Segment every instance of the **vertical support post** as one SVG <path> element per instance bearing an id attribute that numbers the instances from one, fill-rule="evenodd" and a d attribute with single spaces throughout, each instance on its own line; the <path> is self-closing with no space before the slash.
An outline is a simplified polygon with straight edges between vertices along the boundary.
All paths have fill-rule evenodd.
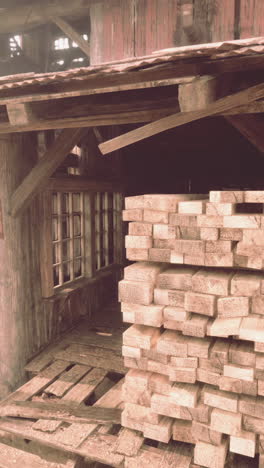
<path id="1" fill-rule="evenodd" d="M 1 135 L 0 140 L 0 198 L 2 207 L 3 227 L 2 225 L 3 234 L 0 240 L 0 357 L 0 399 L 4 397 L 24 381 L 24 366 L 29 358 L 37 348 L 38 344 L 37 330 L 41 313 L 41 282 L 39 252 L 40 248 L 40 216 L 39 203 L 37 199 L 30 206 L 23 215 L 13 218 L 9 211 L 9 204 L 11 195 L 35 164 L 37 159 L 37 140 L 30 134 L 24 135 Z"/>

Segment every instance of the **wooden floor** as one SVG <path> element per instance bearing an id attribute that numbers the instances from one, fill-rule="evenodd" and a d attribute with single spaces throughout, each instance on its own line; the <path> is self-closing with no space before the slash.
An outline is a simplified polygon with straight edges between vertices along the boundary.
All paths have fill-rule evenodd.
<path id="1" fill-rule="evenodd" d="M 26 367 L 30 380 L 0 404 L 0 468 L 12 468 L 16 466 L 38 468 L 79 468 L 107 466 L 133 468 L 143 468 L 151 464 L 153 468 L 159 467 L 165 468 L 169 467 L 186 468 L 190 466 L 185 460 L 186 444 L 178 444 L 173 441 L 167 445 L 144 439 L 140 433 L 127 429 L 121 428 L 120 421 L 122 406 L 121 388 L 125 371 L 121 354 L 122 333 L 124 329 L 119 316 L 115 314 L 115 329 L 109 327 L 113 322 L 113 305 L 104 311 L 105 322 L 103 328 L 84 321 L 57 343 L 49 347 L 29 363 Z M 258 463 L 244 457 L 238 459 L 230 455 L 226 467 L 254 468 Z"/>

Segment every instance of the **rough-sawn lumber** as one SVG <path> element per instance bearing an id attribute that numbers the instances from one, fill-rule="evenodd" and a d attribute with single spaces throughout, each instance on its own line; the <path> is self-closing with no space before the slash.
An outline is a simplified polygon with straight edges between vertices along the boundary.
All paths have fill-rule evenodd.
<path id="1" fill-rule="evenodd" d="M 239 105 L 245 104 L 260 99 L 264 96 L 264 86 L 262 82 L 261 84 L 251 87 L 239 92 L 220 99 L 208 105 L 205 109 L 199 110 L 193 112 L 177 113 L 146 125 L 135 130 L 126 133 L 113 139 L 107 141 L 99 145 L 99 148 L 104 155 L 114 151 L 162 132 L 188 123 L 197 120 L 210 116 L 222 113 Z"/>
<path id="2" fill-rule="evenodd" d="M 10 416 L 18 418 L 55 420 L 70 423 L 86 424 L 93 423 L 101 424 L 112 423 L 120 424 L 121 420 L 121 410 L 114 408 L 109 408 L 90 406 L 78 408 L 70 403 L 66 402 L 56 401 L 56 403 L 33 401 L 25 401 L 27 402 L 20 401 L 8 403 L 0 409 L 0 415 L 3 417 Z"/>

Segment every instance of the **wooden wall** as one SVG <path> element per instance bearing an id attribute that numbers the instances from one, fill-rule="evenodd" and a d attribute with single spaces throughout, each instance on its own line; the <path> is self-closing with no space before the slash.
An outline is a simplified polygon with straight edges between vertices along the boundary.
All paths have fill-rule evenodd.
<path id="1" fill-rule="evenodd" d="M 0 136 L 0 400 L 22 383 L 25 377 L 24 368 L 26 362 L 42 349 L 76 324 L 82 316 L 94 321 L 94 318 L 98 311 L 111 301 L 117 301 L 117 284 L 121 274 L 121 265 L 113 265 L 96 272 L 92 278 L 85 278 L 69 285 L 49 298 L 42 298 L 41 261 L 41 244 L 43 244 L 43 232 L 41 228 L 41 197 L 36 197 L 29 208 L 23 214 L 16 217 L 11 216 L 9 210 L 10 196 L 37 162 L 37 141 L 36 134 L 15 134 Z M 96 174 L 96 162 L 94 168 Z"/>
<path id="2" fill-rule="evenodd" d="M 103 307 L 112 302 L 117 301 L 117 282 L 121 279 L 122 269 L 119 265 L 115 265 L 99 273 L 96 277 L 89 279 L 81 280 L 73 287 L 69 285 L 64 292 L 42 300 L 42 312 L 37 323 L 37 331 L 35 341 L 34 354 L 59 337 L 78 323 L 82 317 L 95 322 L 96 315 Z"/>
<path id="3" fill-rule="evenodd" d="M 94 64 L 150 54 L 156 50 L 177 46 L 207 42 L 213 42 L 258 36 L 264 34 L 264 0 L 109 0 L 105 2 L 99 2 L 91 6 L 90 12 L 91 16 L 91 63 Z"/>

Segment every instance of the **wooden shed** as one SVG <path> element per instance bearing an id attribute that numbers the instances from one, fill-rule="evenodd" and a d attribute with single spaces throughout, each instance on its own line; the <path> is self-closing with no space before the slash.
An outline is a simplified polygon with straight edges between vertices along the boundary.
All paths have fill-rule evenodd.
<path id="1" fill-rule="evenodd" d="M 264 142 L 262 133 L 264 105 L 264 37 L 263 2 L 259 0 L 136 0 L 87 0 L 34 2 L 1 2 L 0 31 L 1 56 L 0 65 L 0 301 L 1 327 L 0 354 L 0 398 L 5 399 L 3 408 L 17 402 L 12 414 L 38 420 L 39 428 L 4 419 L 0 421 L 2 451 L 7 459 L 13 453 L 24 466 L 37 466 L 37 457 L 45 458 L 49 466 L 89 466 L 87 460 L 111 466 L 121 466 L 140 449 L 160 466 L 169 466 L 170 461 L 162 447 L 153 447 L 129 433 L 131 446 L 127 447 L 127 434 L 117 436 L 113 427 L 119 420 L 118 408 L 121 403 L 120 388 L 125 371 L 121 356 L 121 334 L 124 327 L 118 302 L 117 285 L 126 264 L 124 249 L 125 225 L 121 222 L 124 196 L 152 193 L 206 193 L 211 190 L 232 189 L 263 190 Z M 37 400 L 41 392 L 54 398 L 62 421 L 69 424 L 69 441 L 60 439 L 56 420 L 53 428 L 44 424 L 56 406 L 51 399 L 48 416 Z M 101 436 L 88 438 L 89 432 L 81 431 L 79 426 L 85 417 L 89 424 L 99 428 Z M 75 406 L 88 400 L 88 410 Z M 127 466 L 142 466 L 139 458 L 135 463 Z M 100 405 L 110 410 L 100 413 Z M 71 431 L 70 421 L 77 425 Z M 108 448 L 115 443 L 116 451 Z"/>

